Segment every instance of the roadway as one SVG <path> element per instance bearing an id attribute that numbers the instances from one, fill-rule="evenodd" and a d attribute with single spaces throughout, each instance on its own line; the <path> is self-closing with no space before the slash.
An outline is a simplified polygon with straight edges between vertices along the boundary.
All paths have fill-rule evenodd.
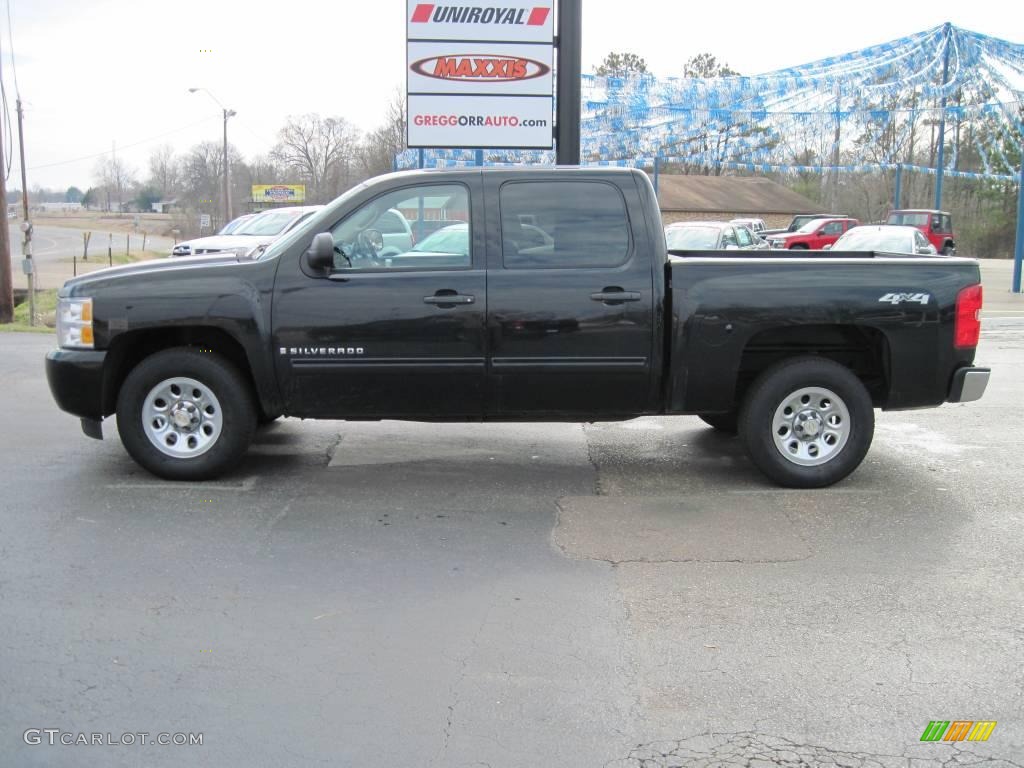
<path id="1" fill-rule="evenodd" d="M 89 257 L 87 262 L 82 261 L 83 249 L 83 230 L 79 228 L 45 225 L 33 227 L 33 255 L 41 289 L 56 288 L 73 275 L 74 268 L 73 259 L 77 257 L 79 274 L 108 266 L 107 256 L 108 240 L 110 233 L 93 229 L 89 247 Z M 15 288 L 27 288 L 27 279 L 21 268 L 21 231 L 17 228 L 19 221 L 10 220 L 12 244 L 12 272 Z M 147 235 L 145 249 L 169 254 L 174 241 L 168 237 Z M 114 254 L 125 253 L 126 234 L 115 232 L 109 241 L 112 245 Z M 131 238 L 131 248 L 133 253 L 142 249 L 142 233 L 132 233 Z"/>
<path id="2" fill-rule="evenodd" d="M 83 437 L 75 419 L 55 409 L 41 366 L 52 336 L 5 334 L 0 365 L 0 412 L 5 413 L 0 450 L 0 765 L 57 768 L 77 766 L 269 766 L 340 765 L 665 768 L 669 766 L 765 765 L 1022 768 L 1024 751 L 1021 564 L 1024 558 L 1020 481 L 1024 425 L 1024 320 L 1006 317 L 987 320 L 977 359 L 995 370 L 982 402 L 879 415 L 874 446 L 859 471 L 835 487 L 810 492 L 771 487 L 746 461 L 736 439 L 719 435 L 690 417 L 640 419 L 620 424 L 442 425 L 281 421 L 261 431 L 239 471 L 213 483 L 167 483 L 148 475 L 126 457 L 108 420 L 103 443 Z M 203 746 L 26 744 L 24 731 L 35 728 L 72 734 L 201 733 Z M 923 730 L 933 720 L 997 720 L 987 743 L 920 743 Z"/>

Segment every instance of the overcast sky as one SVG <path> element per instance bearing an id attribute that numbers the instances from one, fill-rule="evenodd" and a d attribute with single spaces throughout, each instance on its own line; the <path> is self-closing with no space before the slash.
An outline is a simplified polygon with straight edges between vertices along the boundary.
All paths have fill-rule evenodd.
<path id="1" fill-rule="evenodd" d="M 404 86 L 405 0 L 277 0 L 171 0 L 9 0 L 18 80 L 26 111 L 28 185 L 90 187 L 98 155 L 117 143 L 118 153 L 144 177 L 151 148 L 169 141 L 179 152 L 202 140 L 221 140 L 220 108 L 204 93 L 188 94 L 189 86 L 205 86 L 238 115 L 229 122 L 229 138 L 247 158 L 268 152 L 286 115 L 313 112 L 344 117 L 363 130 L 376 126 L 396 88 Z M 588 72 L 611 50 L 640 53 L 656 75 L 679 75 L 687 57 L 708 50 L 744 74 L 757 74 L 864 47 L 949 22 L 965 28 L 1019 42 L 1024 38 L 1024 3 L 989 0 L 930 0 L 926 3 L 867 0 L 848 5 L 785 2 L 654 2 L 650 0 L 584 0 L 583 69 Z M 6 21 L 3 17 L 3 77 L 14 127 L 14 80 Z M 19 167 L 15 161 L 8 187 L 20 188 Z"/>

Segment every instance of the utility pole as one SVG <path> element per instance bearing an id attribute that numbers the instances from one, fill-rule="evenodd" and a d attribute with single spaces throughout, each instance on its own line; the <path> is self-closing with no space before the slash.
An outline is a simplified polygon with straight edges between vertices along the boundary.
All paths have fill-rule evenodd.
<path id="1" fill-rule="evenodd" d="M 191 94 L 200 91 L 204 91 L 213 99 L 222 110 L 223 122 L 223 164 L 224 168 L 223 191 L 223 205 L 224 225 L 230 221 L 232 209 L 230 191 L 230 173 L 228 151 L 227 124 L 229 118 L 236 115 L 236 111 L 226 108 L 216 97 L 212 92 L 205 88 L 196 87 L 187 89 Z"/>
<path id="2" fill-rule="evenodd" d="M 16 101 L 19 141 L 21 179 L 23 192 L 22 196 L 24 220 L 21 227 L 23 234 L 23 254 L 25 258 L 25 268 L 28 286 L 29 316 L 29 326 L 35 326 L 35 280 L 34 263 L 32 253 L 32 239 L 33 229 L 30 218 L 29 205 L 27 194 L 27 176 L 25 160 L 25 152 L 23 122 L 23 106 L 19 95 Z"/>
<path id="3" fill-rule="evenodd" d="M 580 165 L 580 121 L 582 53 L 582 0 L 558 0 L 557 53 L 557 72 L 556 162 L 560 165 Z"/>
<path id="4" fill-rule="evenodd" d="M 228 147 L 227 126 L 229 117 L 234 116 L 237 112 L 223 108 L 223 153 L 224 175 L 224 221 L 222 226 L 227 224 L 232 219 L 232 207 L 230 185 L 230 170 L 228 152 Z"/>
<path id="5" fill-rule="evenodd" d="M 0 211 L 2 211 L 2 220 L 0 220 L 0 323 L 11 323 L 13 319 L 13 289 L 11 269 L 11 256 L 6 185 L 4 174 L 0 172 Z M 2 133 L 4 121 L 0 120 L 0 170 L 6 167 L 4 155 L 4 143 Z M 27 191 L 22 189 L 22 195 L 26 197 Z"/>

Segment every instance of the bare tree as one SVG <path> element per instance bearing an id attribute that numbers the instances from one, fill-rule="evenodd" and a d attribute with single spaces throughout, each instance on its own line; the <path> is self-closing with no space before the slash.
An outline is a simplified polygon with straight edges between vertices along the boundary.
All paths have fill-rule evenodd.
<path id="1" fill-rule="evenodd" d="M 290 116 L 278 135 L 279 141 L 272 152 L 273 158 L 305 181 L 314 200 L 326 200 L 353 184 L 355 173 L 354 162 L 359 139 L 357 130 L 341 117 L 322 118 L 319 114 L 308 114 L 303 116 Z"/>
<path id="2" fill-rule="evenodd" d="M 151 153 L 149 159 L 149 176 L 148 185 L 157 190 L 165 199 L 177 192 L 180 185 L 181 175 L 181 167 L 178 159 L 175 155 L 173 147 L 169 144 L 164 144 L 154 149 Z"/>
<path id="3" fill-rule="evenodd" d="M 116 200 L 118 213 L 123 210 L 125 194 L 135 182 L 135 171 L 121 159 L 112 154 L 102 157 L 98 162 L 94 172 L 95 179 L 100 182 L 100 186 L 104 188 L 106 200 L 106 209 L 111 210 Z"/>
<path id="4" fill-rule="evenodd" d="M 395 156 L 406 149 L 406 105 L 404 94 L 397 90 L 388 107 L 384 123 L 366 136 L 361 153 L 361 168 L 365 177 L 370 177 L 391 171 L 393 169 Z"/>

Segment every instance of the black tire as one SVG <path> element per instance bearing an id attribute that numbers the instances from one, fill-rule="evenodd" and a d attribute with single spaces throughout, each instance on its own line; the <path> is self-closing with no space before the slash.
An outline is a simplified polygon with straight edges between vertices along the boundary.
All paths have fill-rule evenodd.
<path id="1" fill-rule="evenodd" d="M 874 428 L 874 413 L 871 398 L 863 384 L 848 368 L 828 359 L 812 357 L 800 357 L 783 361 L 764 371 L 748 390 L 739 418 L 740 435 L 750 460 L 767 476 L 780 485 L 797 488 L 816 488 L 828 486 L 842 480 L 859 466 L 871 444 Z M 819 390 L 829 394 L 810 394 L 807 410 L 786 417 L 785 402 L 805 389 Z M 776 427 L 776 417 L 792 420 L 792 429 L 784 423 Z M 797 433 L 801 429 L 813 430 L 814 439 Z M 823 462 L 813 466 L 801 465 L 800 461 Z M 837 418 L 836 427 L 831 426 L 830 418 Z M 805 403 L 801 396 L 791 403 Z M 835 446 L 824 444 L 831 438 Z M 797 422 L 806 416 L 809 422 Z M 829 395 L 834 395 L 838 403 L 833 402 Z"/>
<path id="2" fill-rule="evenodd" d="M 808 250 L 809 246 L 805 244 L 796 244 L 789 247 L 789 249 L 794 250 Z"/>
<path id="3" fill-rule="evenodd" d="M 129 372 L 119 392 L 117 403 L 117 425 L 122 442 L 130 456 L 140 465 L 157 476 L 172 480 L 205 480 L 215 478 L 233 467 L 245 453 L 252 439 L 256 425 L 257 413 L 250 387 L 240 372 L 231 362 L 216 354 L 202 353 L 192 348 L 180 347 L 161 351 L 146 358 Z M 156 432 L 145 424 L 150 419 L 146 400 L 162 385 L 177 377 L 198 382 L 216 401 L 217 409 L 210 403 L 211 414 L 216 414 L 218 430 L 211 429 L 212 437 L 203 438 L 209 445 L 198 455 L 185 457 L 173 456 L 156 447 L 150 435 Z M 178 431 L 171 425 L 163 431 L 169 443 L 171 431 L 190 441 L 194 438 Z M 204 414 L 193 408 L 199 415 L 199 429 L 207 429 Z M 173 422 L 172 409 L 168 404 L 166 422 Z M 194 431 L 190 435 L 203 436 Z"/>
<path id="4" fill-rule="evenodd" d="M 727 434 L 736 435 L 738 432 L 738 411 L 733 411 L 726 413 L 712 413 L 698 414 L 699 418 L 714 429 Z"/>
<path id="5" fill-rule="evenodd" d="M 950 256 L 955 255 L 956 250 L 955 247 L 951 246 L 947 244 L 940 251 L 941 255 L 945 255 Z"/>

